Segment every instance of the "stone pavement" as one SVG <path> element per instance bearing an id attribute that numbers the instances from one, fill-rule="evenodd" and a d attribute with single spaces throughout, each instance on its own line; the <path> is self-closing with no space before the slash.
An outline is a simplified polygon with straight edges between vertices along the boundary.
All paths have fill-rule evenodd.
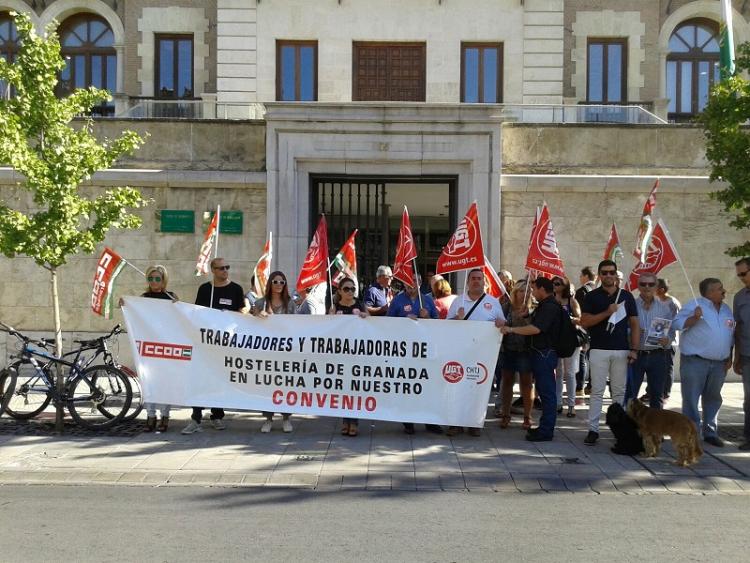
<path id="1" fill-rule="evenodd" d="M 560 417 L 554 442 L 535 443 L 525 442 L 518 415 L 507 430 L 500 429 L 496 417 L 489 415 L 481 438 L 461 434 L 453 438 L 427 433 L 420 424 L 414 436 L 405 435 L 399 423 L 362 421 L 358 438 L 341 437 L 339 419 L 293 416 L 294 433 L 283 434 L 279 417 L 271 434 L 260 434 L 261 416 L 256 413 L 228 413 L 226 431 L 215 431 L 204 420 L 205 432 L 184 437 L 179 432 L 189 418 L 189 409 L 174 411 L 169 432 L 161 434 L 59 436 L 23 434 L 4 417 L 0 422 L 0 484 L 110 484 L 148 486 L 200 486 L 299 487 L 326 491 L 347 489 L 386 490 L 444 490 L 537 493 L 553 492 L 599 494 L 750 494 L 750 454 L 736 449 L 742 428 L 742 384 L 728 382 L 724 388 L 725 402 L 719 417 L 723 435 L 731 440 L 724 449 L 704 444 L 705 454 L 697 465 L 686 469 L 673 465 L 674 453 L 668 439 L 659 458 L 648 459 L 614 455 L 609 451 L 614 439 L 603 424 L 600 442 L 593 447 L 582 444 L 587 430 L 587 406 L 578 407 L 576 418 Z M 668 406 L 680 408 L 679 383 Z"/>

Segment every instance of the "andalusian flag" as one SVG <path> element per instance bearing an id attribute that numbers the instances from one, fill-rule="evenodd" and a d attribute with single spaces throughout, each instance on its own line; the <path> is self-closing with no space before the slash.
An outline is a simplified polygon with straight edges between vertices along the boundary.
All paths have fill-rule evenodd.
<path id="1" fill-rule="evenodd" d="M 115 280 L 122 270 L 126 262 L 122 257 L 110 248 L 106 247 L 98 261 L 94 278 L 93 283 L 91 302 L 91 306 L 94 313 L 112 319 L 112 306 Z"/>
<path id="2" fill-rule="evenodd" d="M 331 268 L 335 268 L 339 271 L 332 277 L 333 286 L 337 287 L 339 282 L 345 277 L 349 277 L 353 279 L 356 288 L 358 287 L 355 239 L 358 229 L 355 229 L 337 254 L 331 262 Z"/>
<path id="3" fill-rule="evenodd" d="M 267 282 L 271 272 L 272 250 L 272 234 L 270 231 L 263 252 L 256 265 L 253 272 L 254 279 L 253 292 L 255 296 L 259 298 L 265 295 Z"/>
<path id="4" fill-rule="evenodd" d="M 605 249 L 604 256 L 604 260 L 611 260 L 617 263 L 619 255 L 620 260 L 625 257 L 620 243 L 619 235 L 617 231 L 615 223 L 613 223 L 611 227 L 609 238 Z"/>
<path id="5" fill-rule="evenodd" d="M 735 56 L 733 34 L 732 5 L 731 0 L 721 0 L 722 21 L 720 43 L 720 64 L 721 78 L 724 79 L 733 76 L 735 72 L 735 63 L 734 65 Z"/>
<path id="6" fill-rule="evenodd" d="M 633 251 L 633 255 L 636 259 L 636 265 L 642 264 L 646 261 L 647 253 L 654 229 L 654 222 L 652 217 L 656 204 L 655 195 L 659 186 L 659 180 L 657 179 L 644 205 L 641 219 L 637 235 L 637 241 L 635 250 Z"/>

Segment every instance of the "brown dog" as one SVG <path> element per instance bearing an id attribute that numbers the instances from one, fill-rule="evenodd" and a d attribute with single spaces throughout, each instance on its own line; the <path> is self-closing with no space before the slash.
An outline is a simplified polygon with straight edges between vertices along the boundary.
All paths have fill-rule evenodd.
<path id="1" fill-rule="evenodd" d="M 638 425 L 643 441 L 646 457 L 654 457 L 658 455 L 664 435 L 669 436 L 673 443 L 678 456 L 676 461 L 676 465 L 687 466 L 697 462 L 703 453 L 695 424 L 683 414 L 671 411 L 650 408 L 637 400 L 632 400 L 628 406 L 628 413 Z"/>

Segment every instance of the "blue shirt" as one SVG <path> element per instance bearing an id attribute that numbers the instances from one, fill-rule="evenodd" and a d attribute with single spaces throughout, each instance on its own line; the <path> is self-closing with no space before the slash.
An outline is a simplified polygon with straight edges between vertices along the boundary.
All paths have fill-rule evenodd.
<path id="1" fill-rule="evenodd" d="M 718 312 L 713 303 L 704 297 L 699 297 L 685 305 L 676 316 L 674 323 L 675 328 L 681 331 L 680 350 L 682 355 L 696 355 L 709 360 L 722 361 L 730 358 L 733 344 L 735 324 L 731 309 L 724 302 Z M 701 307 L 703 315 L 693 326 L 687 329 L 683 328 L 686 320 L 692 316 L 697 306 Z"/>
<path id="2" fill-rule="evenodd" d="M 388 295 L 390 291 L 390 288 L 383 288 L 375 281 L 366 291 L 364 299 L 364 303 L 366 307 L 377 308 L 385 306 L 388 304 Z"/>
<path id="3" fill-rule="evenodd" d="M 733 304 L 733 311 L 734 317 L 737 323 L 737 330 L 739 330 L 738 347 L 738 354 L 750 357 L 750 289 L 745 287 L 735 294 Z"/>
<path id="4" fill-rule="evenodd" d="M 639 316 L 635 301 L 631 293 L 625 290 L 619 292 L 615 291 L 611 296 L 600 286 L 586 294 L 582 307 L 582 313 L 596 315 L 605 311 L 618 297 L 618 303 L 624 303 L 626 316 L 616 324 L 612 332 L 607 331 L 608 317 L 587 329 L 591 338 L 590 349 L 611 350 L 630 350 L 629 331 L 629 318 Z"/>
<path id="5" fill-rule="evenodd" d="M 419 295 L 413 299 L 403 290 L 393 299 L 388 309 L 387 316 L 392 317 L 405 317 L 412 315 L 419 317 L 420 308 Z M 428 311 L 430 319 L 439 319 L 439 314 L 431 297 L 426 295 L 422 295 L 422 307 Z"/>

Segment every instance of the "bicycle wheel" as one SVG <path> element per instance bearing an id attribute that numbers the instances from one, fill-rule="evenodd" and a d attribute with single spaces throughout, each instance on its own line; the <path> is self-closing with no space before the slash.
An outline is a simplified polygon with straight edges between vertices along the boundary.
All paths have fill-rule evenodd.
<path id="1" fill-rule="evenodd" d="M 31 363 L 16 363 L 15 368 L 17 374 L 15 388 L 7 401 L 5 410 L 11 417 L 21 420 L 34 418 L 45 410 L 51 401 L 51 391 L 44 379 Z"/>
<path id="2" fill-rule="evenodd" d="M 0 417 L 3 414 L 11 398 L 16 385 L 17 371 L 13 366 L 9 368 L 6 368 L 0 371 Z"/>
<path id="3" fill-rule="evenodd" d="M 144 408 L 144 404 L 142 394 L 142 390 L 137 375 L 132 369 L 125 366 L 118 366 L 119 369 L 128 375 L 132 390 L 132 398 L 129 410 L 122 419 L 122 421 L 128 421 L 136 419 Z M 114 417 L 116 414 L 111 413 L 105 408 L 100 407 L 100 409 L 104 415 L 110 418 Z"/>
<path id="4" fill-rule="evenodd" d="M 104 429 L 109 428 L 121 421 L 129 409 L 132 399 L 132 389 L 127 375 L 120 370 L 111 366 L 101 365 L 88 368 L 68 386 L 67 407 L 74 421 L 81 426 L 91 429 Z"/>

